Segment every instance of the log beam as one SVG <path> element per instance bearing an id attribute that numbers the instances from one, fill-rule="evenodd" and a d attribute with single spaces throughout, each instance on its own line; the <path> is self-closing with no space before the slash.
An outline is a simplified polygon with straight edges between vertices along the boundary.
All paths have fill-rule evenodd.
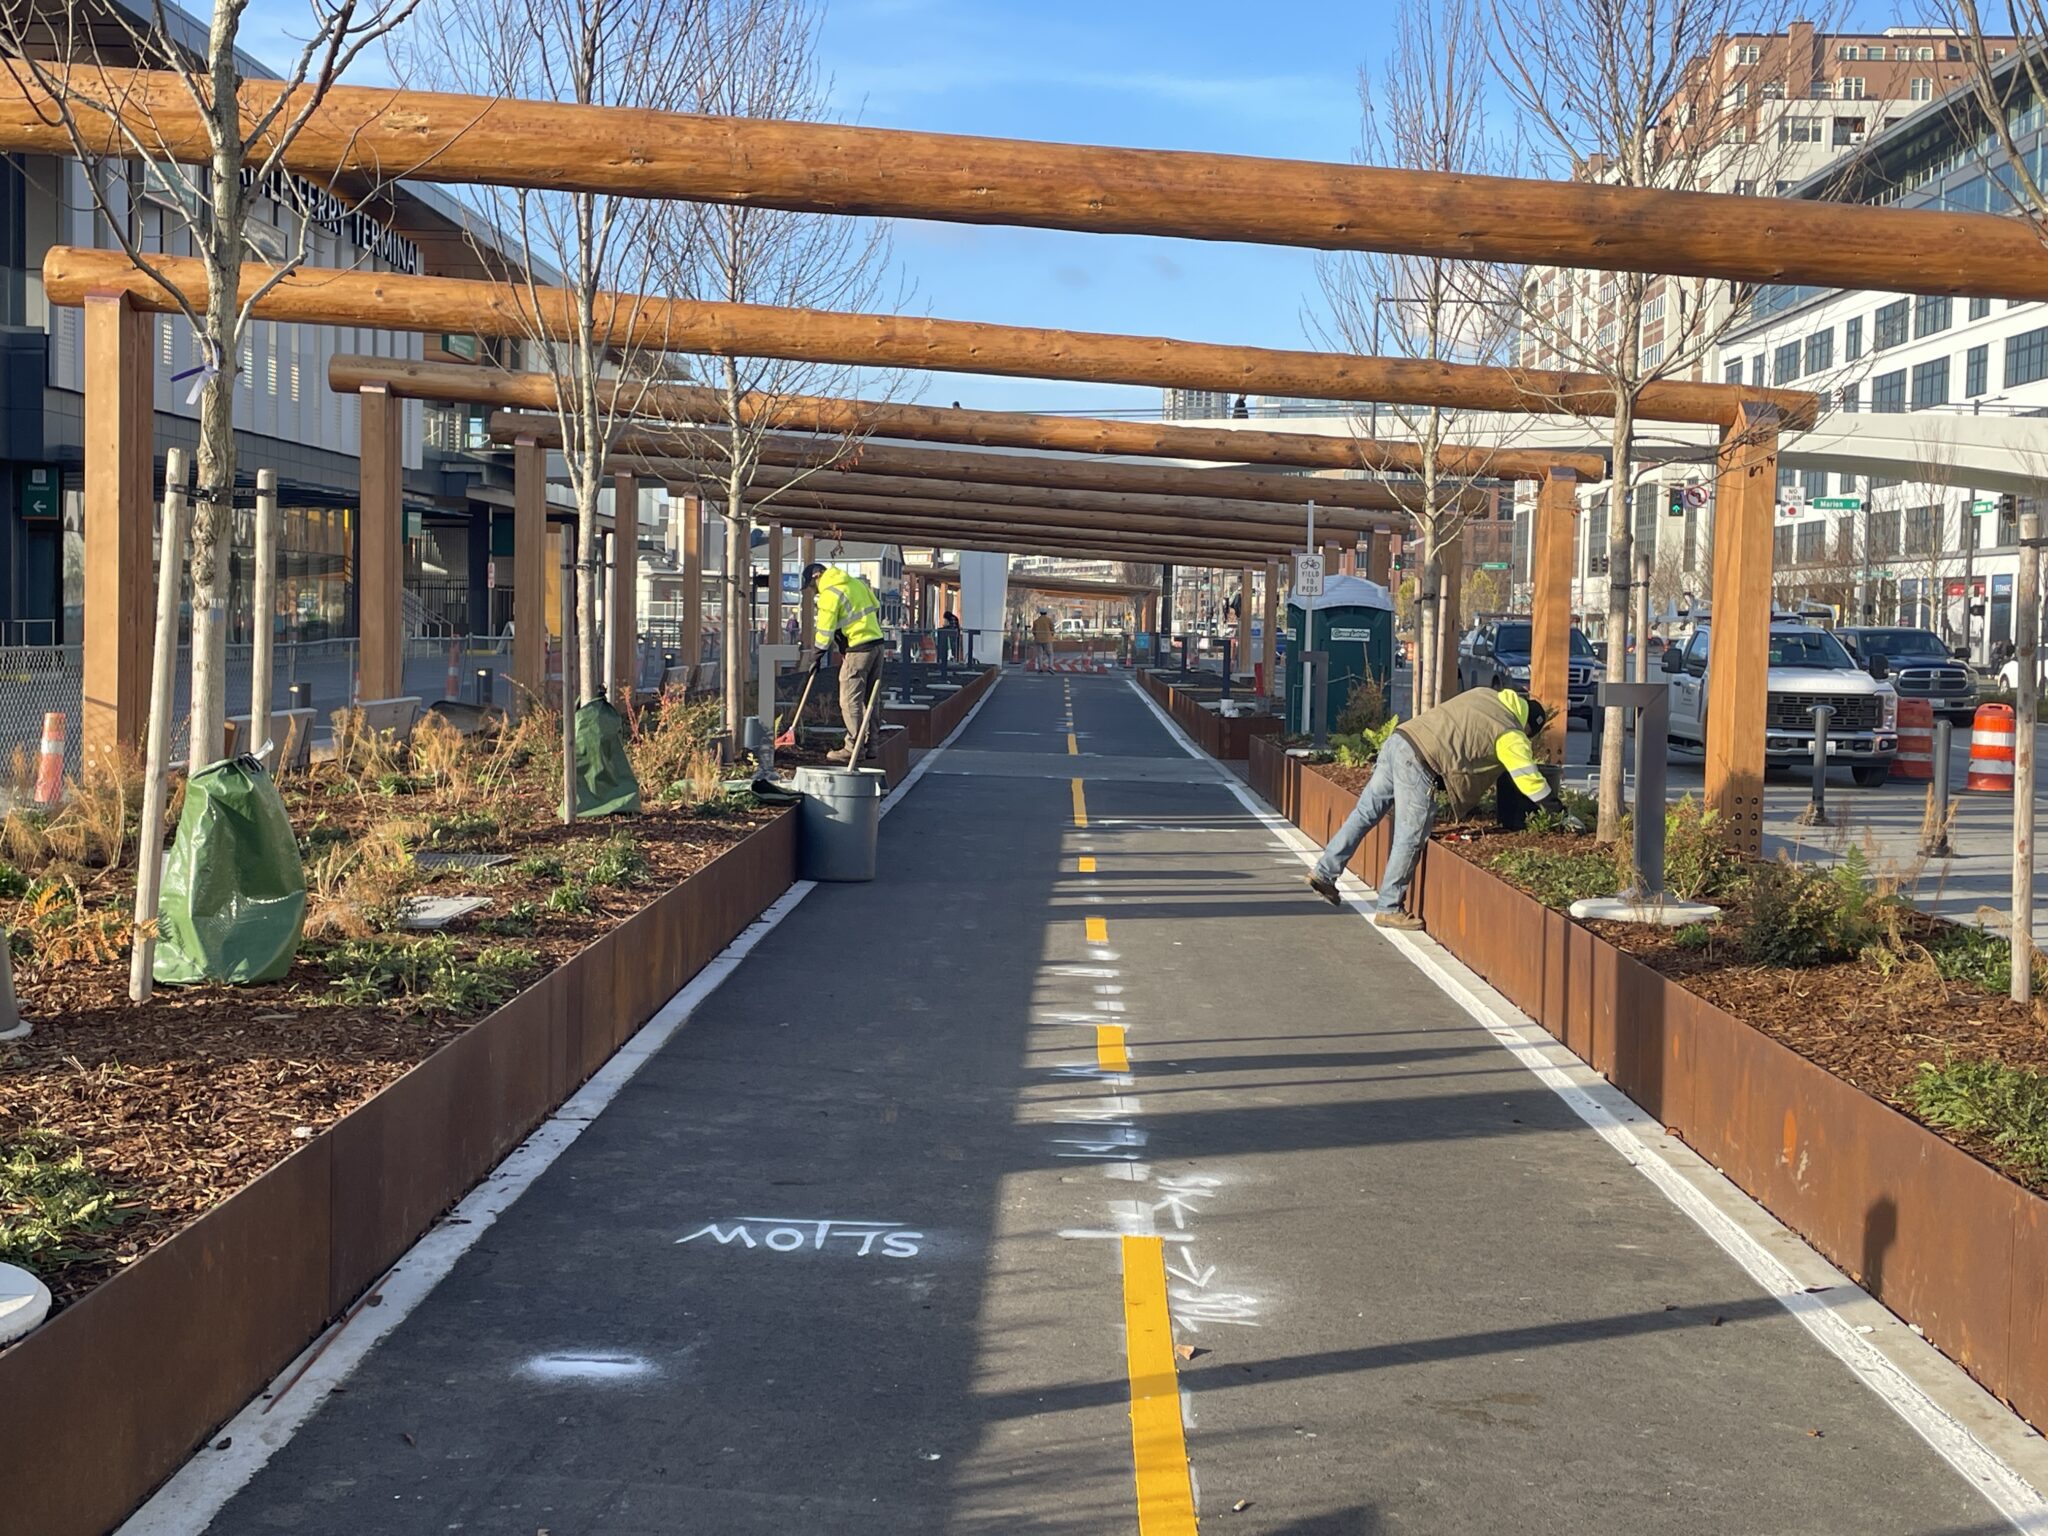
<path id="1" fill-rule="evenodd" d="M 1395 525 L 1421 506 L 1421 486 L 1257 471 L 1114 462 L 1024 453 L 981 453 L 960 449 L 891 446 L 870 441 L 818 441 L 786 434 L 762 434 L 752 448 L 758 464 L 818 473 L 992 484 L 1137 495 L 1174 495 L 1297 507 L 1317 504 L 1320 519 L 1333 528 Z M 731 435 L 715 429 L 669 432 L 629 430 L 614 438 L 612 449 L 627 456 L 662 456 L 703 462 L 714 471 L 730 463 Z M 561 446 L 557 419 L 501 412 L 490 425 L 493 439 L 504 444 L 527 434 L 551 449 Z M 1486 492 L 1470 489 L 1442 498 L 1439 505 L 1477 514 L 1491 506 Z M 1329 522 L 1325 510 L 1402 514 L 1365 521 Z"/>
<path id="2" fill-rule="evenodd" d="M 1120 420 L 903 404 L 886 400 L 753 394 L 740 397 L 741 424 L 789 432 L 1068 453 L 1251 464 L 1299 468 L 1420 474 L 1425 457 L 1418 445 L 1342 435 Z M 549 373 L 511 373 L 471 365 L 341 354 L 328 365 L 330 388 L 350 392 L 369 382 L 384 382 L 402 398 L 481 405 L 531 413 L 558 410 L 556 379 Z M 1445 445 L 1437 451 L 1440 473 L 1462 479 L 1540 480 L 1556 464 L 1594 482 L 1605 476 L 1605 459 L 1594 452 L 1546 452 L 1474 445 Z M 716 425 L 729 418 L 724 394 L 704 387 L 599 381 L 600 403 L 628 419 Z"/>
<path id="3" fill-rule="evenodd" d="M 1732 846 L 1753 856 L 1761 853 L 1765 720 L 1760 704 L 1767 696 L 1779 421 L 1768 405 L 1745 406 L 1737 424 L 1728 430 L 1721 449 L 1715 513 L 1713 589 L 1713 651 L 1706 705 L 1705 803 L 1717 815 Z"/>
<path id="4" fill-rule="evenodd" d="M 1277 562 L 1269 562 L 1265 568 L 1261 645 L 1264 674 L 1264 693 L 1270 699 L 1278 699 L 1280 692 L 1278 673 L 1278 603 L 1281 569 Z"/>
<path id="5" fill-rule="evenodd" d="M 1067 548 L 1114 552 L 1117 557 L 1151 563 L 1167 560 L 1191 564 L 1237 565 L 1247 556 L 1264 559 L 1283 552 L 1268 544 L 1237 541 L 1199 541 L 1167 535 L 1137 535 L 1108 530 L 1080 530 L 1063 527 L 1025 528 L 1009 522 L 956 519 L 937 521 L 880 514 L 846 512 L 830 509 L 788 510 L 785 515 L 790 526 L 822 533 L 837 530 L 857 539 L 883 538 L 950 548 L 965 540 L 1016 540 L 1018 545 L 1056 543 Z"/>
<path id="6" fill-rule="evenodd" d="M 153 365 L 149 323 L 125 294 L 91 294 L 85 305 L 83 438 L 85 459 L 83 671 L 81 741 L 86 762 L 141 751 L 151 688 L 150 658 L 155 614 L 152 495 L 154 482 Z M 164 558 L 179 561 L 185 552 L 166 549 Z"/>
<path id="7" fill-rule="evenodd" d="M 703 595 L 703 514 L 701 499 L 692 493 L 672 497 L 674 515 L 681 519 L 680 539 L 683 580 L 683 612 L 680 657 L 692 680 L 702 659 Z"/>
<path id="8" fill-rule="evenodd" d="M 766 614 L 766 644 L 782 644 L 782 571 L 784 556 L 784 539 L 782 523 L 770 522 L 766 531 L 766 548 L 768 571 Z"/>
<path id="9" fill-rule="evenodd" d="M 597 296 L 595 336 L 606 345 L 828 364 L 1288 395 L 1310 398 L 1523 414 L 1611 415 L 1616 398 L 1606 379 L 1594 375 L 1237 346 L 888 315 L 786 309 L 622 294 Z M 301 267 L 287 273 L 252 262 L 242 268 L 242 299 L 259 319 L 513 339 L 575 337 L 579 304 L 573 292 L 472 280 Z M 1788 429 L 1811 426 L 1820 397 L 1802 391 L 1753 391 L 1727 385 L 1663 379 L 1643 386 L 1636 411 L 1639 419 L 1729 425 L 1743 400 L 1764 399 L 1781 409 Z M 155 276 L 135 268 L 122 253 L 63 246 L 50 248 L 42 267 L 47 299 L 74 307 L 97 288 L 127 290 L 146 311 L 170 313 L 179 307 Z M 208 292 L 205 268 L 197 258 L 152 256 L 157 273 L 195 300 Z"/>
<path id="10" fill-rule="evenodd" d="M 1740 196 L 1214 154 L 1055 143 L 344 86 L 332 87 L 317 104 L 289 100 L 277 119 L 295 128 L 284 164 L 304 174 L 540 188 L 842 214 L 1196 239 L 1604 270 L 1658 272 L 1721 280 L 2048 300 L 2048 261 L 2027 223 L 1994 216 L 1827 203 L 1778 204 Z M 212 157 L 207 125 L 183 75 L 79 66 L 87 77 L 69 106 L 89 144 L 114 157 L 134 154 L 128 134 L 167 158 L 202 164 Z M 0 97 L 0 150 L 68 156 L 74 152 L 62 110 L 26 71 L 11 71 Z M 249 79 L 239 88 L 249 125 L 293 86 Z"/>

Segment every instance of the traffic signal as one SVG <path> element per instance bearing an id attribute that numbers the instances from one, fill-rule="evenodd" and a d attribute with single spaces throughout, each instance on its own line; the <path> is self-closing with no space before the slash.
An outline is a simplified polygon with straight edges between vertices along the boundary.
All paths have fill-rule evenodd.
<path id="1" fill-rule="evenodd" d="M 2001 518 L 2008 519 L 2016 517 L 2017 511 L 2017 496 L 2011 493 L 2006 493 L 1999 496 L 1998 501 L 1998 513 Z"/>
<path id="2" fill-rule="evenodd" d="M 1668 515 L 1681 518 L 1685 512 L 1685 488 L 1681 485 L 1673 484 L 1668 489 Z"/>

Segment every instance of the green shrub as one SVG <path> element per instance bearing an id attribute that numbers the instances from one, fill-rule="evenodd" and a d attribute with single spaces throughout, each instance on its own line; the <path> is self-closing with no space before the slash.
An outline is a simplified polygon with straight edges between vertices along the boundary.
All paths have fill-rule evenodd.
<path id="1" fill-rule="evenodd" d="M 548 911 L 565 914 L 582 914 L 592 910 L 588 886 L 579 879 L 570 878 L 563 881 L 552 889 L 545 900 Z"/>
<path id="2" fill-rule="evenodd" d="M 1711 947 L 1713 935 L 1710 925 L 1703 923 L 1691 923 L 1678 928 L 1673 935 L 1673 941 L 1677 948 L 1688 951 L 1704 951 Z"/>
<path id="3" fill-rule="evenodd" d="M 27 875 L 9 864 L 0 863 L 0 900 L 8 900 L 19 899 L 27 894 L 32 883 Z"/>
<path id="4" fill-rule="evenodd" d="M 552 855 L 532 854 L 520 860 L 513 867 L 517 873 L 528 878 L 541 881 L 558 881 L 563 877 L 564 867 L 560 858 Z"/>
<path id="5" fill-rule="evenodd" d="M 1743 873 L 1743 861 L 1728 845 L 1717 813 L 1700 808 L 1689 795 L 1666 812 L 1665 890 L 1675 899 L 1688 902 L 1713 901 L 1729 894 Z"/>
<path id="6" fill-rule="evenodd" d="M 1938 972 L 1946 979 L 1972 983 L 1998 995 L 2009 995 L 2011 980 L 2011 945 L 2006 937 L 1981 928 L 1950 925 L 1928 941 L 1927 947 Z M 2037 967 L 2033 980 L 2033 991 L 2042 990 L 2042 977 Z"/>
<path id="7" fill-rule="evenodd" d="M 323 955 L 323 962 L 344 1005 L 370 1007 L 401 997 L 426 1012 L 479 1013 L 511 997 L 537 962 L 532 951 L 513 947 L 487 947 L 472 958 L 461 955 L 448 935 L 436 935 L 421 939 L 362 940 L 337 944 Z"/>
<path id="8" fill-rule="evenodd" d="M 32 1270 L 84 1256 L 73 1244 L 76 1238 L 109 1231 L 134 1211 L 134 1205 L 126 1194 L 109 1186 L 85 1164 L 81 1151 L 52 1133 L 32 1130 L 0 1141 L 0 1261 Z"/>
<path id="9" fill-rule="evenodd" d="M 2006 1161 L 2035 1178 L 2048 1177 L 2048 1074 L 2007 1067 L 1996 1061 L 1949 1061 L 1939 1067 L 1923 1062 L 1907 1093 L 1919 1116 L 1930 1125 L 1987 1136 Z"/>
<path id="10" fill-rule="evenodd" d="M 1485 861 L 1488 867 L 1547 906 L 1561 911 L 1580 899 L 1613 896 L 1620 885 L 1620 873 L 1612 852 L 1601 850 L 1578 853 L 1561 853 L 1519 847 L 1493 855 Z"/>
<path id="11" fill-rule="evenodd" d="M 437 847 L 447 847 L 488 842 L 496 838 L 502 828 L 498 818 L 483 810 L 460 810 L 430 815 L 427 820 L 428 842 Z"/>
<path id="12" fill-rule="evenodd" d="M 1876 893 L 1869 880 L 1867 860 L 1854 848 L 1835 867 L 1823 870 L 1782 861 L 1755 866 L 1749 878 L 1750 918 L 1741 939 L 1743 953 L 1752 963 L 1801 967 L 1853 958 L 1883 943 L 1896 919 L 1897 898 Z"/>
<path id="13" fill-rule="evenodd" d="M 1346 702 L 1333 724 L 1333 735 L 1364 737 L 1388 722 L 1388 702 L 1385 686 L 1378 677 L 1368 673 L 1349 690 Z"/>
<path id="14" fill-rule="evenodd" d="M 1331 760 L 1343 767 L 1369 767 L 1374 765 L 1381 751 L 1400 723 L 1399 716 L 1388 716 L 1376 725 L 1351 732 L 1340 731 L 1332 734 L 1330 740 L 1333 751 Z"/>
<path id="15" fill-rule="evenodd" d="M 531 935 L 535 930 L 540 909 L 539 903 L 532 900 L 523 900 L 514 904 L 502 915 L 484 919 L 479 925 L 481 931 L 497 936 L 522 937 Z"/>
<path id="16" fill-rule="evenodd" d="M 637 884 L 647 865 L 630 835 L 622 831 L 613 834 L 593 858 L 587 872 L 587 878 L 590 883 L 614 886 L 628 886 Z"/>

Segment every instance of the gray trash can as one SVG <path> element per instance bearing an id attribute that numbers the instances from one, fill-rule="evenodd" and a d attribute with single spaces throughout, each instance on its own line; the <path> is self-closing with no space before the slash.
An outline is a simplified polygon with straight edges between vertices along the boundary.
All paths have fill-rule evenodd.
<path id="1" fill-rule="evenodd" d="M 886 788 L 882 769 L 851 770 L 799 767 L 795 775 L 795 789 L 804 796 L 800 810 L 801 874 L 804 879 L 820 881 L 866 881 L 875 878 L 880 806 Z"/>

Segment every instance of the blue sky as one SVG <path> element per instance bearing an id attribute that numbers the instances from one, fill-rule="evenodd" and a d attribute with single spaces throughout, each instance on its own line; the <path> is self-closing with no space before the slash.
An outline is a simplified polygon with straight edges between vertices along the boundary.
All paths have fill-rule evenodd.
<path id="1" fill-rule="evenodd" d="M 829 0 L 819 46 L 841 118 L 874 126 L 1326 160 L 1349 159 L 1359 139 L 1358 71 L 1376 62 L 1399 11 L 1392 0 L 1305 0 L 1268 7 L 1249 0 Z M 936 316 L 1286 347 L 1316 345 L 1308 313 L 1318 306 L 1314 253 L 1226 244 L 899 221 L 894 250 L 915 311 Z M 925 401 L 997 408 L 1061 410 L 1156 409 L 1157 390 L 938 375 L 922 391 Z M 248 50 L 274 65 L 283 63 L 305 0 L 253 0 L 246 34 Z M 1884 26 L 1891 0 L 1866 0 L 1855 6 L 1867 26 Z M 357 77 L 379 79 L 374 60 Z"/>

